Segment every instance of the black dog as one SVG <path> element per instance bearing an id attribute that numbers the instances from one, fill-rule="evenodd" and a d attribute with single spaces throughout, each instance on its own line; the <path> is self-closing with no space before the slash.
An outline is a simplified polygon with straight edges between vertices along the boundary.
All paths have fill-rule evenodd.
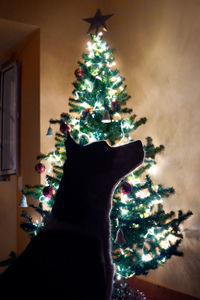
<path id="1" fill-rule="evenodd" d="M 69 133 L 66 142 L 67 160 L 64 166 L 64 173 L 55 200 L 50 218 L 43 231 L 38 234 L 29 244 L 25 250 L 12 266 L 3 273 L 0 283 L 0 293 L 6 290 L 7 297 L 12 294 L 23 299 L 33 296 L 43 300 L 53 296 L 57 299 L 80 300 L 110 300 L 112 295 L 113 274 L 114 270 L 110 250 L 110 223 L 109 216 L 111 208 L 112 193 L 117 183 L 125 176 L 142 163 L 144 156 L 143 147 L 140 141 L 131 142 L 125 145 L 117 147 L 111 147 L 104 141 L 95 142 L 84 146 L 76 144 Z"/>

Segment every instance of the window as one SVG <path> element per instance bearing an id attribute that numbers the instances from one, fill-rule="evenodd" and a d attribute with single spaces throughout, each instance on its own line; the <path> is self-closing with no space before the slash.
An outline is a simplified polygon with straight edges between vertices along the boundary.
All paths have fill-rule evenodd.
<path id="1" fill-rule="evenodd" d="M 0 70 L 0 117 L 0 180 L 7 180 L 11 174 L 16 174 L 17 170 L 17 161 L 18 127 L 18 77 L 18 73 L 19 69 L 17 61 Z"/>

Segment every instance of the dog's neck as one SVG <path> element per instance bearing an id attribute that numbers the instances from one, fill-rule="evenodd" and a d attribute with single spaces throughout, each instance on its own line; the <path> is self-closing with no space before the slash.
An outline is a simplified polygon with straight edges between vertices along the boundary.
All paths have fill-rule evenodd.
<path id="1" fill-rule="evenodd" d="M 94 176 L 89 178 L 88 177 L 80 179 L 78 175 L 73 176 L 72 172 L 66 173 L 63 177 L 58 191 L 55 198 L 55 201 L 50 218 L 44 230 L 60 230 L 65 231 L 67 230 L 79 232 L 91 235 L 102 235 L 100 236 L 108 235 L 109 225 L 109 217 L 111 206 L 113 187 L 112 183 L 106 182 L 102 183 L 102 179 Z"/>

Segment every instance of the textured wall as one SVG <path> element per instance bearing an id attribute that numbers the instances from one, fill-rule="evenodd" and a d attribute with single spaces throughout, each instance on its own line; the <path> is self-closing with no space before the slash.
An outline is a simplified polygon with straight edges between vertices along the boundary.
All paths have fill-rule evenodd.
<path id="1" fill-rule="evenodd" d="M 200 260 L 199 256 L 200 244 L 200 214 L 199 207 L 200 201 L 199 197 L 200 145 L 199 141 L 200 121 L 200 55 L 200 21 L 199 17 L 200 9 L 200 1 L 126 1 L 119 1 L 109 1 L 110 11 L 116 13 L 111 22 L 109 37 L 113 46 L 117 49 L 116 55 L 121 73 L 127 78 L 128 90 L 132 97 L 131 104 L 135 112 L 140 117 L 144 116 L 148 117 L 148 122 L 136 131 L 135 137 L 144 139 L 148 136 L 152 137 L 155 145 L 164 144 L 166 149 L 158 158 L 158 165 L 157 172 L 152 177 L 155 183 L 160 183 L 166 186 L 173 186 L 177 194 L 165 200 L 165 210 L 191 209 L 195 214 L 184 224 L 185 232 L 185 238 L 181 248 L 185 254 L 184 258 L 172 258 L 165 266 L 151 272 L 144 279 L 187 293 L 200 297 L 198 281 L 200 269 Z"/>
<path id="2" fill-rule="evenodd" d="M 41 30 L 41 80 L 40 105 L 41 151 L 49 151 L 53 146 L 53 142 L 45 137 L 49 119 L 58 117 L 62 111 L 67 111 L 67 102 L 73 88 L 71 83 L 74 79 L 74 71 L 76 67 L 76 63 L 85 49 L 88 38 L 86 34 L 88 26 L 80 19 L 93 16 L 97 8 L 101 7 L 105 14 L 116 14 L 107 23 L 110 31 L 106 34 L 106 39 L 116 50 L 116 61 L 122 75 L 127 79 L 128 91 L 132 96 L 130 103 L 138 117 L 146 116 L 148 120 L 147 124 L 138 128 L 134 138 L 140 138 L 144 141 L 146 136 L 152 136 L 155 145 L 164 144 L 167 149 L 158 158 L 158 172 L 152 176 L 156 183 L 161 183 L 167 186 L 173 186 L 177 194 L 165 201 L 166 210 L 191 209 L 195 214 L 185 224 L 185 238 L 181 248 L 185 253 L 185 258 L 172 258 L 165 266 L 150 272 L 145 279 L 185 293 L 200 297 L 198 276 L 200 271 L 199 248 L 200 239 L 199 226 L 199 170 L 200 166 L 199 159 L 200 146 L 199 135 L 200 55 L 200 21 L 199 17 L 200 9 L 200 0 L 146 0 L 74 1 L 61 0 L 57 1 L 42 1 L 8 0 L 0 3 L 0 13 L 2 17 L 39 26 Z"/>

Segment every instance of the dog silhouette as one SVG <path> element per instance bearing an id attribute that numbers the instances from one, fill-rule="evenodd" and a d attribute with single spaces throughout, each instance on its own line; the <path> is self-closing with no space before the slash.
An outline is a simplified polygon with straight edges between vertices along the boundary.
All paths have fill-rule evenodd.
<path id="1" fill-rule="evenodd" d="M 23 299 L 29 295 L 41 299 L 47 299 L 52 296 L 56 299 L 81 300 L 110 300 L 112 295 L 114 268 L 111 257 L 110 240 L 110 221 L 109 217 L 112 201 L 112 194 L 117 183 L 142 163 L 144 158 L 144 153 L 141 141 L 131 142 L 125 145 L 114 147 L 109 146 L 105 141 L 99 141 L 83 146 L 76 143 L 68 132 L 66 142 L 65 140 L 67 159 L 63 168 L 63 175 L 48 222 L 42 231 L 30 242 L 25 250 L 18 258 L 3 274 L 0 281 L 0 292 L 6 291 L 7 297 L 13 293 Z"/>

